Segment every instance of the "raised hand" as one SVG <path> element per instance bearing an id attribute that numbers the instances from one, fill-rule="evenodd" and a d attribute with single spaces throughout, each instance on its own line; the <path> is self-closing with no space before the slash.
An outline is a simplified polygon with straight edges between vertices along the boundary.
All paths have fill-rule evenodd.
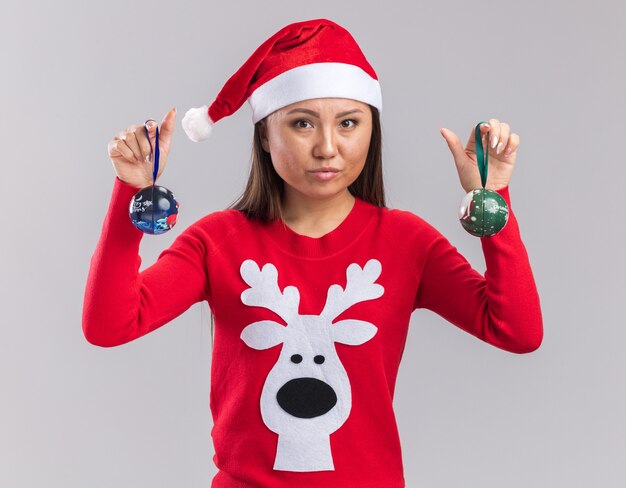
<path id="1" fill-rule="evenodd" d="M 155 120 L 149 120 L 149 140 L 145 133 L 144 124 L 137 124 L 129 126 L 126 130 L 119 132 L 108 144 L 108 154 L 118 178 L 129 185 L 141 188 L 151 185 L 153 181 L 152 173 L 153 169 L 150 159 L 151 147 L 155 149 L 156 139 L 156 124 Z M 159 128 L 159 150 L 160 154 L 157 178 L 161 175 L 165 168 L 167 159 L 171 148 L 171 141 L 174 128 L 174 122 L 177 110 L 173 107 L 164 117 Z"/>
<path id="2" fill-rule="evenodd" d="M 485 141 L 489 141 L 488 150 L 488 175 L 486 189 L 497 190 L 508 185 L 512 174 L 520 141 L 519 135 L 511 132 L 508 124 L 492 117 L 487 124 L 482 124 L 480 128 L 482 136 L 483 148 L 485 148 Z M 476 127 L 472 127 L 466 147 L 464 148 L 455 133 L 446 128 L 441 128 L 440 132 L 446 141 L 454 159 L 461 185 L 466 192 L 482 187 L 478 167 L 474 132 Z"/>

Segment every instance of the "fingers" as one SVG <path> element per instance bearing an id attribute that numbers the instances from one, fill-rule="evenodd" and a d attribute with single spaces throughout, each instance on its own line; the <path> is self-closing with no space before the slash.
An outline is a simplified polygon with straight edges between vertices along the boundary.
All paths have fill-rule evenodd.
<path id="1" fill-rule="evenodd" d="M 509 125 L 503 122 L 500 122 L 500 133 L 498 139 L 497 145 L 495 147 L 496 154 L 500 154 L 508 142 L 510 134 L 510 129 Z"/>
<path id="2" fill-rule="evenodd" d="M 488 142 L 485 144 L 489 137 L 490 127 L 488 123 L 484 123 L 480 125 L 481 137 L 481 144 L 483 148 L 488 147 Z M 467 146 L 471 148 L 475 147 L 475 131 L 472 127 L 469 137 Z M 474 148 L 474 152 L 477 150 Z"/>
<path id="3" fill-rule="evenodd" d="M 493 118 L 489 120 L 489 124 L 490 128 L 489 133 L 489 146 L 491 149 L 495 149 L 499 141 L 501 129 L 501 124 L 498 119 Z"/>
<path id="4" fill-rule="evenodd" d="M 513 152 L 517 150 L 517 146 L 518 147 L 520 142 L 520 138 L 518 134 L 514 133 L 510 135 L 508 143 L 503 152 L 503 156 L 508 156 L 512 154 Z"/>
<path id="5" fill-rule="evenodd" d="M 117 135 L 115 138 L 108 143 L 108 152 L 110 156 L 115 157 L 122 157 L 127 160 L 131 161 L 135 159 L 135 157 L 131 149 L 127 145 L 124 140 L 120 139 Z"/>
<path id="6" fill-rule="evenodd" d="M 148 150 L 148 154 L 150 154 L 150 150 L 155 151 L 156 145 L 156 138 L 157 124 L 154 119 L 148 119 L 143 125 L 141 133 L 143 137 L 143 142 Z M 145 134 L 147 130 L 147 135 Z"/>
<path id="7" fill-rule="evenodd" d="M 142 153 L 141 147 L 137 138 L 136 134 L 138 126 L 131 126 L 126 131 L 124 140 L 129 147 L 132 151 L 137 161 L 145 161 L 145 155 L 149 155 L 149 150 Z"/>
<path id="8" fill-rule="evenodd" d="M 149 119 L 143 124 L 130 125 L 124 130 L 117 133 L 108 145 L 108 151 L 111 157 L 122 158 L 130 162 L 141 163 L 151 163 L 151 155 L 156 146 L 156 137 L 157 123 L 154 119 Z M 159 143 L 162 144 L 161 154 L 164 160 L 169 149 L 171 136 L 173 132 L 175 124 L 176 109 L 172 108 L 164 117 L 159 132 Z"/>
<path id="9" fill-rule="evenodd" d="M 122 153 L 126 159 L 130 161 L 143 162 L 150 162 L 149 158 L 151 153 L 150 144 L 146 136 L 144 126 L 142 125 L 131 125 L 124 131 L 122 131 L 115 136 L 114 141 L 120 141 L 117 145 L 118 151 Z"/>
<path id="10" fill-rule="evenodd" d="M 152 151 L 150 142 L 146 134 L 146 130 L 144 125 L 136 125 L 134 127 L 133 134 L 134 136 L 140 151 L 140 160 L 145 161 L 147 156 L 149 157 Z M 156 131 L 156 125 L 149 131 L 152 141 L 154 138 L 154 134 Z"/>
<path id="11" fill-rule="evenodd" d="M 482 125 L 481 128 L 482 132 L 488 131 L 489 140 L 489 147 L 497 154 L 507 156 L 514 152 L 519 144 L 519 135 L 510 132 L 510 127 L 507 123 L 499 121 L 498 119 L 493 118 L 489 120 L 488 125 Z"/>

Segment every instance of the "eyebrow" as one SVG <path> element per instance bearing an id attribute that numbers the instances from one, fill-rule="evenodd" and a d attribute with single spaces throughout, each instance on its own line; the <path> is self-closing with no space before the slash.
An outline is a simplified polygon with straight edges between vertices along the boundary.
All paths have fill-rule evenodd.
<path id="1" fill-rule="evenodd" d="M 319 113 L 316 112 L 308 109 L 302 108 L 297 108 L 288 112 L 287 115 L 298 112 L 301 112 L 309 114 L 316 117 L 319 117 Z M 349 114 L 360 112 L 361 114 L 363 110 L 357 109 L 347 111 L 337 114 L 336 118 L 339 118 Z"/>

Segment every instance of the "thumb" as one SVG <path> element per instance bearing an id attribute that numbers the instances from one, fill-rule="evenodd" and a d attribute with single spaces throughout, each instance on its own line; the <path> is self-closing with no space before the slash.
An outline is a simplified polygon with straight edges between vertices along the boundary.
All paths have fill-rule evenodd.
<path id="1" fill-rule="evenodd" d="M 440 131 L 442 135 L 446 141 L 451 152 L 455 160 L 455 162 L 460 163 L 465 155 L 465 152 L 461 142 L 454 132 L 446 128 L 441 128 Z"/>
<path id="2" fill-rule="evenodd" d="M 164 144 L 166 146 L 166 150 L 169 150 L 170 142 L 174 129 L 175 124 L 174 123 L 176 115 L 176 108 L 174 107 L 167 112 L 162 121 L 160 131 L 160 135 L 159 142 Z"/>

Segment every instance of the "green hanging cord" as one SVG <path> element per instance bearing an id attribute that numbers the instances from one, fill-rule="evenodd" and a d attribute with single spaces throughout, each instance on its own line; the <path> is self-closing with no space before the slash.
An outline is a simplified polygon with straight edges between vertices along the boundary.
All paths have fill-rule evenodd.
<path id="1" fill-rule="evenodd" d="M 479 171 L 481 179 L 482 186 L 484 189 L 487 181 L 488 167 L 488 157 L 489 137 L 486 138 L 486 143 L 487 149 L 485 152 L 483 148 L 480 127 L 483 124 L 489 124 L 486 122 L 482 121 L 475 127 L 475 140 L 477 159 L 477 164 Z"/>

